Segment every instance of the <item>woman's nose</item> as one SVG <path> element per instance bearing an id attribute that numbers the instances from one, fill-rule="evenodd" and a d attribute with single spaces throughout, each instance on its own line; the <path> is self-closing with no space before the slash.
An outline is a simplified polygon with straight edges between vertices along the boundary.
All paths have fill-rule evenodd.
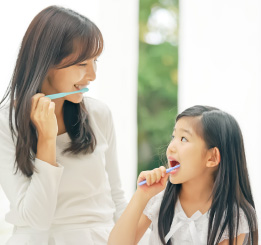
<path id="1" fill-rule="evenodd" d="M 91 60 L 87 66 L 86 75 L 88 76 L 89 80 L 94 81 L 96 78 L 96 65 L 95 60 Z"/>

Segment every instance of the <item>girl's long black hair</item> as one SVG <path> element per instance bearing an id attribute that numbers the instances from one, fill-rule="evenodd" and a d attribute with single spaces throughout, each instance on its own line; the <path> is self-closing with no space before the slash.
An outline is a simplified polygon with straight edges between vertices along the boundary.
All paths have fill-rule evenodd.
<path id="1" fill-rule="evenodd" d="M 201 136 L 209 149 L 216 147 L 220 150 L 221 160 L 215 178 L 212 194 L 212 204 L 209 213 L 208 233 L 207 244 L 209 245 L 218 244 L 225 229 L 228 229 L 229 239 L 229 244 L 232 245 L 234 237 L 237 236 L 239 221 L 239 209 L 241 208 L 245 215 L 248 222 L 249 229 L 248 244 L 258 244 L 258 232 L 254 201 L 252 195 L 249 179 L 242 134 L 239 126 L 234 117 L 216 108 L 205 106 L 194 106 L 186 110 L 177 116 L 176 122 L 183 117 L 197 117 L 200 122 L 202 129 L 196 132 L 201 132 Z M 181 187 L 181 184 L 173 184 L 168 182 L 163 198 L 160 209 L 158 223 L 159 234 L 162 244 L 166 245 L 165 241 L 165 237 L 170 229 L 175 212 L 174 208 L 178 198 Z M 167 245 L 172 245 L 169 239 Z"/>
<path id="2" fill-rule="evenodd" d="M 33 160 L 35 159 L 37 142 L 37 135 L 35 127 L 30 119 L 31 103 L 31 98 L 37 93 L 41 92 L 42 84 L 50 68 L 54 68 L 61 69 L 95 57 L 100 55 L 103 49 L 103 38 L 101 32 L 95 24 L 85 17 L 71 10 L 56 6 L 50 6 L 43 10 L 33 19 L 26 32 L 22 42 L 11 81 L 7 90 L 0 104 L 10 98 L 9 123 L 13 139 L 16 137 L 16 154 L 15 158 L 16 166 L 16 173 L 19 169 L 25 175 L 29 177 L 33 174 L 34 170 Z M 86 153 L 93 152 L 96 145 L 96 138 L 90 125 L 87 111 L 83 102 L 76 104 L 66 101 L 63 106 L 64 116 L 64 121 L 66 129 L 71 139 L 71 143 L 65 152 L 70 152 L 74 154 L 81 152 Z M 62 60 L 72 54 L 74 58 L 69 60 L 66 64 L 60 65 Z M 12 117 L 14 110 L 14 121 Z"/>

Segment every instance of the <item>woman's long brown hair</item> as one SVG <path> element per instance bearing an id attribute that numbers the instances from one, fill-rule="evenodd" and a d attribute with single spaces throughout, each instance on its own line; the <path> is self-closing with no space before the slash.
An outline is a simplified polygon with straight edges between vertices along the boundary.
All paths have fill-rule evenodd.
<path id="1" fill-rule="evenodd" d="M 50 6 L 42 11 L 33 19 L 26 32 L 21 45 L 12 78 L 5 94 L 0 103 L 1 106 L 5 100 L 10 98 L 9 124 L 14 142 L 16 142 L 16 154 L 15 158 L 16 168 L 16 173 L 19 169 L 24 175 L 30 177 L 35 170 L 33 163 L 36 154 L 37 146 L 37 134 L 36 129 L 30 119 L 31 103 L 31 98 L 37 93 L 41 92 L 42 84 L 50 68 L 54 68 L 61 69 L 95 57 L 100 55 L 103 49 L 103 38 L 101 32 L 95 24 L 85 17 L 71 10 L 56 6 Z M 64 121 L 66 129 L 71 139 L 71 143 L 64 152 L 70 152 L 73 154 L 94 152 L 96 144 L 96 138 L 90 125 L 87 111 L 83 102 L 76 104 L 66 101 L 63 106 L 64 116 Z M 73 58 L 61 67 L 61 61 L 73 53 Z"/>

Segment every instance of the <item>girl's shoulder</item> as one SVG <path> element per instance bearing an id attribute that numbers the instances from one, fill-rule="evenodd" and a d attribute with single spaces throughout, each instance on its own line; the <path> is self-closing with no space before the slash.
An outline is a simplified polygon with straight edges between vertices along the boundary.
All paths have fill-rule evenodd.
<path id="1" fill-rule="evenodd" d="M 161 203 L 164 195 L 165 190 L 164 190 L 159 193 L 151 198 L 147 204 L 143 212 L 148 218 L 152 221 L 156 219 L 158 219 L 159 212 Z"/>
<path id="2" fill-rule="evenodd" d="M 250 232 L 248 219 L 245 213 L 241 207 L 239 207 L 238 211 L 239 211 L 237 215 L 237 210 L 236 205 L 234 208 L 236 215 L 233 217 L 235 226 L 234 229 L 235 229 L 234 232 L 235 236 L 237 236 L 241 234 L 247 234 Z M 229 231 L 227 226 L 225 230 L 220 241 L 221 242 L 226 239 L 229 239 Z M 250 205 L 249 206 L 249 211 L 251 212 L 251 216 L 254 215 L 256 216 L 256 213 L 254 208 Z M 227 213 L 226 215 L 226 211 L 223 216 L 223 221 L 225 220 Z M 236 230 L 237 219 L 238 221 L 238 226 Z"/>

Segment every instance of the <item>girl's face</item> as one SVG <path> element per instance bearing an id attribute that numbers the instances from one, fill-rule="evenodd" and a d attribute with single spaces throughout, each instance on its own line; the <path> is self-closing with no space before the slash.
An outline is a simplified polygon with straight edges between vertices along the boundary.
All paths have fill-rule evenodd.
<path id="1" fill-rule="evenodd" d="M 196 118 L 188 117 L 183 117 L 178 120 L 176 124 L 173 132 L 172 139 L 167 149 L 166 155 L 167 155 L 169 167 L 172 167 L 180 163 L 180 166 L 174 174 L 170 173 L 170 182 L 174 184 L 178 184 L 186 182 L 190 180 L 198 178 L 202 178 L 204 174 L 208 174 L 208 169 L 206 166 L 207 160 L 209 156 L 207 147 L 203 139 L 196 133 L 195 129 L 199 123 L 198 123 L 200 119 Z"/>
<path id="2" fill-rule="evenodd" d="M 54 68 L 50 69 L 43 83 L 42 89 L 42 93 L 46 94 L 46 95 L 59 93 L 64 92 L 70 92 L 79 90 L 88 86 L 91 81 L 95 80 L 96 76 L 96 58 L 86 60 L 78 64 L 70 66 L 65 68 L 59 69 Z M 77 93 L 75 94 L 69 95 L 61 99 L 69 101 L 73 103 L 79 103 L 82 101 L 83 95 L 82 93 Z M 61 64 L 61 65 L 67 61 L 66 58 Z"/>

